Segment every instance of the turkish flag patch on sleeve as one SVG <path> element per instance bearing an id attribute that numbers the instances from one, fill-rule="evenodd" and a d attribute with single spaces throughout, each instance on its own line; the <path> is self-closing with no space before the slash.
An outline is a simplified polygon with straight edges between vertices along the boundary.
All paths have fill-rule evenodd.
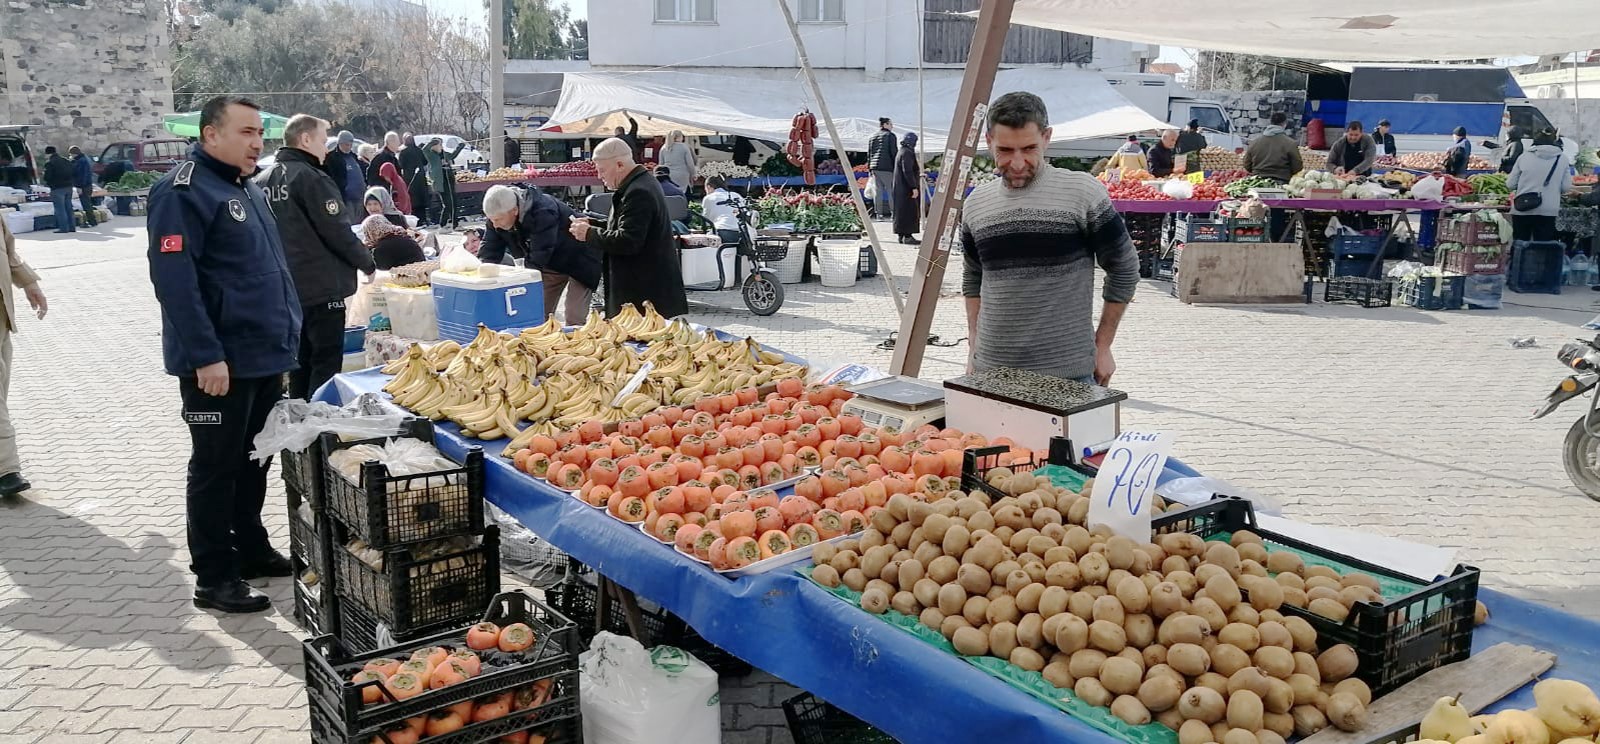
<path id="1" fill-rule="evenodd" d="M 174 253 L 183 251 L 183 235 L 168 235 L 162 237 L 160 241 L 160 253 Z"/>

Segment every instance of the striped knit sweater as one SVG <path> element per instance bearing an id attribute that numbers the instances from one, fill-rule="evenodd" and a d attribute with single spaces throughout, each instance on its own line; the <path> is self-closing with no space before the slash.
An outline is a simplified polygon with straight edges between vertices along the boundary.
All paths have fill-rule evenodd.
<path id="1" fill-rule="evenodd" d="M 1000 178 L 977 187 L 965 201 L 961 234 L 965 266 L 963 295 L 981 298 L 973 363 L 976 372 L 995 367 L 1019 368 L 1068 379 L 1084 378 L 1093 375 L 1095 351 L 1092 321 L 1093 266 L 1097 262 L 1106 273 L 1102 296 L 1106 302 L 1127 303 L 1132 299 L 1138 280 L 1138 258 L 1120 215 L 1115 211 L 1105 188 L 1090 175 L 1042 165 L 1038 177 L 1026 187 L 1012 190 Z"/>

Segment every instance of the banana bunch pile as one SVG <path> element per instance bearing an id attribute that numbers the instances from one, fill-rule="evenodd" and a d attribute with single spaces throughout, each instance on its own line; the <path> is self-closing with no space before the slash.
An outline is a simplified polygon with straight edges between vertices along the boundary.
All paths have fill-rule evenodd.
<path id="1" fill-rule="evenodd" d="M 757 387 L 787 377 L 803 376 L 807 368 L 786 361 L 782 355 L 762 349 L 753 339 L 722 341 L 709 329 L 700 336 L 680 320 L 673 323 L 689 333 L 688 340 L 679 334 L 649 344 L 641 356 L 655 365 L 646 378 L 667 391 L 667 401 L 674 405 L 687 405 L 707 395 L 727 393 L 749 387 Z"/>

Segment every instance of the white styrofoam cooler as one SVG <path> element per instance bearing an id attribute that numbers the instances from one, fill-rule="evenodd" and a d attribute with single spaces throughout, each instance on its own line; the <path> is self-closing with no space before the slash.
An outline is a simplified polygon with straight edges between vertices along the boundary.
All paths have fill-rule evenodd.
<path id="1" fill-rule="evenodd" d="M 24 212 L 7 209 L 3 213 L 7 228 L 14 234 L 28 233 L 34 231 L 34 215 Z"/>
<path id="2" fill-rule="evenodd" d="M 385 286 L 383 290 L 387 313 L 391 324 L 391 331 L 395 336 L 420 341 L 436 341 L 439 337 L 436 308 L 432 290 L 426 287 L 412 288 Z"/>
<path id="3" fill-rule="evenodd" d="M 545 321 L 541 276 L 536 270 L 502 266 L 497 276 L 489 277 L 435 271 L 431 277 L 439 337 L 468 343 L 477 334 L 477 326 L 481 324 L 493 330 L 536 326 Z"/>

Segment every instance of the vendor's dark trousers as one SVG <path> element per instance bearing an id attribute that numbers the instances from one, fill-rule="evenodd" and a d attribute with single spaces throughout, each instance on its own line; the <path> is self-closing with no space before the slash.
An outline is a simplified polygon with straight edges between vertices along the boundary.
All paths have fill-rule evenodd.
<path id="1" fill-rule="evenodd" d="M 432 197 L 432 192 L 426 181 L 426 176 L 420 174 L 408 184 L 411 206 L 411 213 L 418 218 L 419 222 L 428 223 L 431 209 Z"/>
<path id="2" fill-rule="evenodd" d="M 81 209 L 84 213 L 87 226 L 94 227 L 98 222 L 92 196 L 93 185 L 79 188 Z"/>
<path id="3" fill-rule="evenodd" d="M 1513 231 L 1513 240 L 1518 241 L 1555 241 L 1557 233 L 1555 216 L 1525 215 L 1512 214 L 1511 219 Z"/>
<path id="4" fill-rule="evenodd" d="M 72 196 L 73 189 L 69 187 L 57 187 L 51 189 L 51 197 L 56 225 L 56 232 L 76 232 L 76 225 L 73 213 Z"/>
<path id="5" fill-rule="evenodd" d="M 456 202 L 454 189 L 448 187 L 439 191 L 440 204 L 438 218 L 434 221 L 442 227 L 448 225 L 454 227 L 460 224 L 456 212 Z"/>
<path id="6" fill-rule="evenodd" d="M 187 540 L 197 584 L 208 588 L 239 580 L 240 564 L 264 560 L 272 551 L 261 517 L 270 462 L 260 464 L 250 459 L 254 439 L 282 392 L 281 375 L 258 378 L 232 378 L 227 394 L 213 397 L 200 390 L 195 377 L 179 378 L 183 412 L 193 443 L 187 476 Z"/>
<path id="7" fill-rule="evenodd" d="M 343 360 L 343 340 L 346 312 L 344 300 L 327 303 L 302 306 L 303 318 L 298 354 L 298 367 L 290 373 L 290 398 L 308 399 L 325 383 L 341 371 Z"/>

